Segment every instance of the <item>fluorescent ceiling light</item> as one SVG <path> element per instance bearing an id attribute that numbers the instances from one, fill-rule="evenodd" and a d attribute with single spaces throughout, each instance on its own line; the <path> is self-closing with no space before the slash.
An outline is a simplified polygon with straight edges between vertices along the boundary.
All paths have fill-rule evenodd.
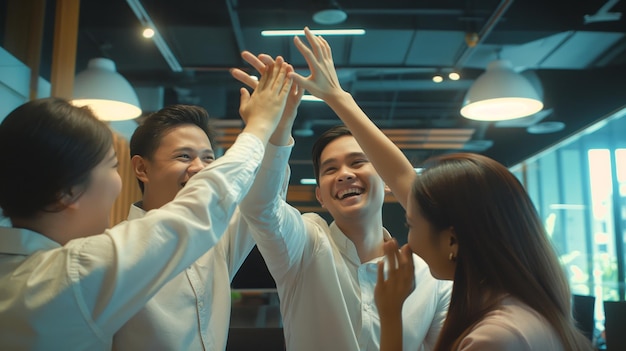
<path id="1" fill-rule="evenodd" d="M 310 95 L 306 94 L 302 96 L 302 101 L 308 101 L 319 102 L 323 102 L 323 100 L 312 95 Z"/>
<path id="2" fill-rule="evenodd" d="M 334 35 L 365 35 L 365 29 L 336 29 L 334 30 L 311 30 L 312 33 L 316 35 L 323 35 L 327 36 Z M 263 30 L 261 33 L 262 36 L 293 36 L 298 35 L 303 36 L 305 31 L 301 30 Z"/>
<path id="3" fill-rule="evenodd" d="M 587 207 L 586 206 L 582 204 L 551 204 L 550 203 L 549 208 L 555 210 L 583 210 Z"/>
<path id="4" fill-rule="evenodd" d="M 305 185 L 316 185 L 317 183 L 315 179 L 313 178 L 304 178 L 300 179 L 300 184 Z"/>

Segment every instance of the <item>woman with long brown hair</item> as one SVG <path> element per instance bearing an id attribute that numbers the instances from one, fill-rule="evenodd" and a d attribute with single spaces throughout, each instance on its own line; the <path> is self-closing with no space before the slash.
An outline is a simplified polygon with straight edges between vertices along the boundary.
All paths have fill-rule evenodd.
<path id="1" fill-rule="evenodd" d="M 590 344 L 575 326 L 572 316 L 568 281 L 548 238 L 538 215 L 528 195 L 518 180 L 506 167 L 487 157 L 475 154 L 449 154 L 427 161 L 420 175 L 415 177 L 407 206 L 408 248 L 422 257 L 428 263 L 434 278 L 454 281 L 449 311 L 435 348 L 437 350 L 591 350 Z M 403 300 L 403 294 L 412 289 L 402 270 L 412 270 L 410 262 L 403 256 L 409 249 L 398 252 L 396 244 L 390 244 L 386 251 L 389 259 L 399 261 L 398 267 L 392 267 L 387 280 L 381 274 L 379 278 L 378 300 Z M 380 311 L 381 316 L 402 311 Z"/>

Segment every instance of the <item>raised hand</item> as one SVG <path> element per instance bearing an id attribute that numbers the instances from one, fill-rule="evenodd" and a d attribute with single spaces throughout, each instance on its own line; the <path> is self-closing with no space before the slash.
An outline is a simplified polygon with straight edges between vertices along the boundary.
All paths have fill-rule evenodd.
<path id="1" fill-rule="evenodd" d="M 286 76 L 291 67 L 285 63 L 283 59 L 279 57 L 275 62 L 265 67 L 265 71 L 255 88 L 252 95 L 244 88 L 240 89 L 241 96 L 239 112 L 246 125 L 244 131 L 255 134 L 265 142 L 267 142 L 270 136 L 274 131 L 282 116 L 285 108 L 287 98 L 291 90 L 293 81 Z"/>
<path id="2" fill-rule="evenodd" d="M 296 84 L 293 84 L 287 100 L 283 116 L 289 118 L 295 118 L 304 90 Z M 259 54 L 258 57 L 248 51 L 243 51 L 241 55 L 244 60 L 250 64 L 263 76 L 267 65 L 271 65 L 274 64 L 274 60 L 271 56 L 264 54 Z M 241 70 L 236 68 L 231 70 L 231 75 L 236 79 L 253 89 L 258 85 L 258 81 L 253 78 L 248 74 Z M 287 74 L 293 72 L 293 68 L 290 64 L 289 66 Z"/>
<path id="3" fill-rule="evenodd" d="M 288 143 L 294 121 L 297 114 L 297 110 L 300 104 L 304 89 L 299 87 L 295 84 L 292 84 L 281 119 L 277 127 L 276 132 L 272 135 L 271 142 L 276 145 L 284 145 Z M 245 50 L 242 54 L 242 58 L 249 63 L 263 76 L 267 66 L 273 65 L 275 62 L 271 56 L 261 53 L 258 57 Z M 240 69 L 232 69 L 230 74 L 235 78 L 255 90 L 259 82 Z M 293 71 L 293 67 L 289 65 L 288 70 L 288 74 Z"/>
<path id="4" fill-rule="evenodd" d="M 375 301 L 377 306 L 381 324 L 380 345 L 380 351 L 396 351 L 403 350 L 403 341 L 402 330 L 403 332 L 402 309 L 403 303 L 414 288 L 414 266 L 411 252 L 408 245 L 404 245 L 401 250 L 398 250 L 398 245 L 395 239 L 384 243 L 384 251 L 389 267 L 387 273 L 387 281 L 384 277 L 384 259 L 378 263 L 378 275 L 377 282 L 374 292 Z"/>
<path id="5" fill-rule="evenodd" d="M 387 278 L 385 281 L 384 272 L 384 260 L 378 263 L 378 274 L 377 283 L 374 292 L 375 301 L 381 318 L 388 317 L 401 314 L 402 306 L 406 299 L 414 289 L 414 267 L 412 254 L 408 245 L 404 245 L 399 251 L 397 242 L 393 239 L 384 243 L 384 250 L 388 265 Z"/>
<path id="6" fill-rule="evenodd" d="M 308 91 L 315 96 L 327 102 L 327 99 L 342 94 L 343 90 L 340 85 L 334 65 L 331 48 L 326 40 L 320 36 L 316 36 L 305 26 L 304 32 L 310 47 L 310 48 L 296 36 L 294 42 L 297 48 L 305 59 L 309 67 L 311 73 L 308 77 L 304 77 L 294 72 L 289 74 L 294 80 L 296 84 Z"/>

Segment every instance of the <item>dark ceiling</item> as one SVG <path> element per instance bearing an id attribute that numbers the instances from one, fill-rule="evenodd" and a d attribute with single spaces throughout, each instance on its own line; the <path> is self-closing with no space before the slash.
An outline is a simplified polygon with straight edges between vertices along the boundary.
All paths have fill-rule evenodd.
<path id="1" fill-rule="evenodd" d="M 337 0 L 348 16 L 346 21 L 336 26 L 326 26 L 313 23 L 312 14 L 329 1 L 245 0 L 198 1 L 186 0 L 82 0 L 76 67 L 81 71 L 92 57 L 108 57 L 115 61 L 118 69 L 138 90 L 145 113 L 171 103 L 189 103 L 204 106 L 222 127 L 238 122 L 239 83 L 229 76 L 230 67 L 250 68 L 239 57 L 241 50 L 284 56 L 300 73 L 306 73 L 305 62 L 292 44 L 292 37 L 261 37 L 262 29 L 300 29 L 307 25 L 313 29 L 340 28 L 365 28 L 366 35 L 351 37 L 326 37 L 332 47 L 342 86 L 351 93 L 374 122 L 389 133 L 410 159 L 417 163 L 430 155 L 461 150 L 480 152 L 510 166 L 589 125 L 626 105 L 626 17 L 613 21 L 602 21 L 604 12 L 623 12 L 625 2 L 617 0 L 555 1 L 537 0 L 497 1 Z M 511 62 L 542 90 L 546 109 L 534 116 L 505 123 L 474 122 L 461 117 L 459 111 L 465 93 L 476 77 L 498 56 Z M 295 151 L 291 163 L 294 183 L 301 177 L 313 177 L 310 156 L 311 142 L 325 129 L 340 122 L 323 103 L 303 102 L 299 111 Z M 139 7 L 152 19 L 182 71 L 176 73 L 153 42 L 141 37 L 141 20 L 135 13 Z M 527 132 L 527 126 L 550 121 L 564 121 L 566 128 L 556 133 L 535 135 Z M 457 70 L 462 78 L 457 81 L 432 82 L 433 73 Z M 477 46 L 469 47 L 466 39 L 468 33 L 477 33 Z M 51 34 L 47 32 L 45 46 L 51 47 Z M 54 1 L 48 1 L 48 8 L 54 8 Z M 585 15 L 591 15 L 591 21 L 585 22 Z"/>

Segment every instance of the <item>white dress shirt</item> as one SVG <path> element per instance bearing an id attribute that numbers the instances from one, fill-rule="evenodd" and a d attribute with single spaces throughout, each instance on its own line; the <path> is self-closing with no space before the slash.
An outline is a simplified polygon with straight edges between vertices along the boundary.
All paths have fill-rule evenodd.
<path id="1" fill-rule="evenodd" d="M 216 245 L 180 274 L 167 283 L 151 300 L 146 303 L 145 307 L 129 320 L 114 336 L 113 349 L 117 351 L 129 350 L 225 350 L 228 333 L 231 308 L 231 294 L 230 283 L 255 244 L 247 224 L 236 210 L 225 233 Z M 276 170 L 276 174 L 281 178 L 276 181 L 282 184 L 282 198 L 286 195 L 289 175 L 288 160 L 293 147 L 274 147 L 269 143 L 261 166 Z M 130 210 L 128 219 L 141 218 L 146 212 L 133 204 Z M 217 194 L 229 191 L 227 187 L 216 189 Z"/>
<path id="2" fill-rule="evenodd" d="M 98 235 L 73 240 L 62 246 L 42 235 L 25 229 L 11 228 L 0 228 L 0 350 L 110 350 L 114 333 L 152 298 L 162 286 L 192 264 L 218 242 L 238 204 L 249 188 L 263 156 L 264 144 L 252 134 L 242 133 L 226 154 L 193 177 L 173 201 L 139 219 L 124 222 Z"/>
<path id="3" fill-rule="evenodd" d="M 270 272 L 276 280 L 286 340 L 287 350 L 299 351 L 318 350 L 330 351 L 379 350 L 380 338 L 380 322 L 374 298 L 374 289 L 377 278 L 377 264 L 383 257 L 361 264 L 354 243 L 341 232 L 334 222 L 330 225 L 319 215 L 311 213 L 301 215 L 298 211 L 276 196 L 269 196 L 281 185 L 276 181 L 278 175 L 270 170 L 261 169 L 249 193 L 240 206 L 242 213 L 253 229 L 253 234 Z M 403 311 L 403 341 L 405 350 L 429 350 L 433 348 L 446 315 L 451 291 L 451 283 L 433 278 L 426 263 L 414 254 L 416 290 L 405 301 Z M 380 239 L 389 234 L 383 228 Z"/>

